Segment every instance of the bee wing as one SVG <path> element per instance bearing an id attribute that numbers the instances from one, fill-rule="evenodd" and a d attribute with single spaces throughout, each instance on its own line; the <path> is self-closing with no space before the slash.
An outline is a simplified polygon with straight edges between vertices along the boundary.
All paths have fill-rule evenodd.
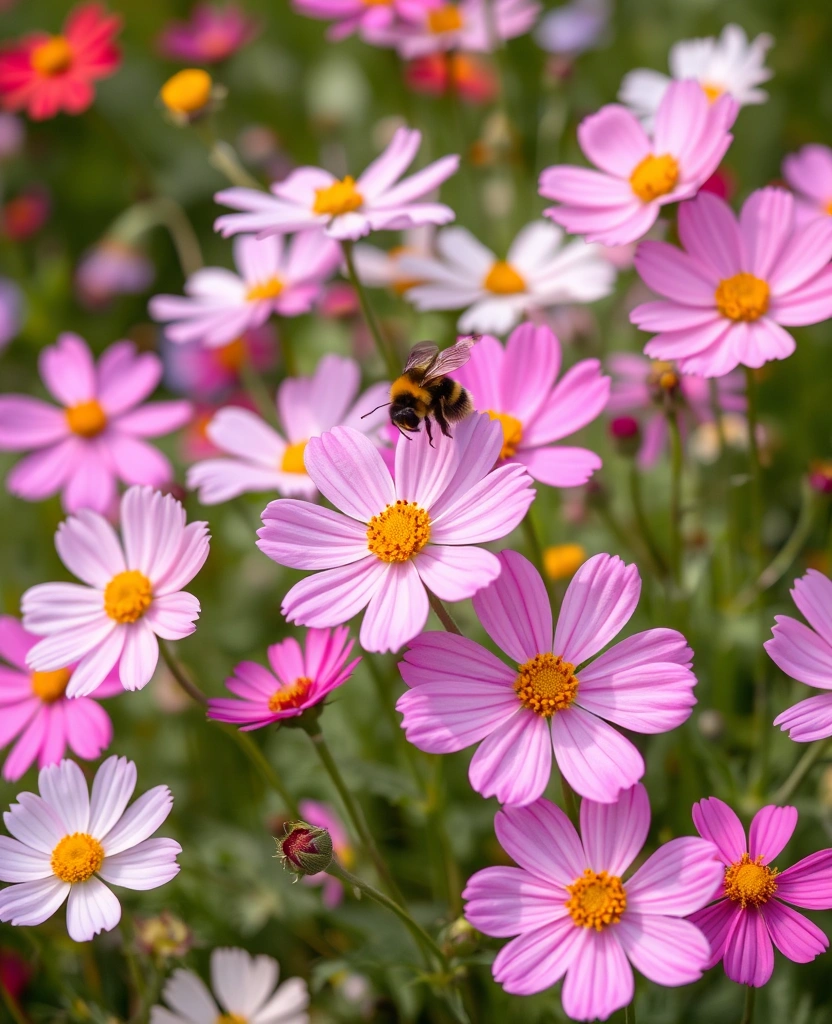
<path id="1" fill-rule="evenodd" d="M 434 343 L 430 341 L 421 341 L 412 347 L 403 371 L 406 372 L 416 367 L 427 369 L 433 364 L 439 352 L 438 346 Z"/>
<path id="2" fill-rule="evenodd" d="M 424 382 L 443 376 L 467 363 L 470 357 L 470 351 L 475 342 L 479 340 L 479 334 L 459 339 L 453 346 L 446 349 L 439 354 L 429 368 L 425 375 Z"/>

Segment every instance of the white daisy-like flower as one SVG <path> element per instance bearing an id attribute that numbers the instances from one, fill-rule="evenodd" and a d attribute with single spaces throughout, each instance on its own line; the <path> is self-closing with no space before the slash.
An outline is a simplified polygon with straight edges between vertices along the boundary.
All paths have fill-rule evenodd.
<path id="1" fill-rule="evenodd" d="M 668 59 L 670 76 L 651 69 L 638 68 L 625 75 L 618 94 L 618 99 L 650 128 L 657 110 L 671 80 L 696 80 L 712 102 L 724 94 L 730 94 L 741 106 L 763 104 L 769 95 L 757 87 L 772 77 L 773 72 L 765 66 L 766 55 L 775 40 L 764 32 L 750 42 L 741 26 L 730 24 L 725 26 L 719 38 L 711 37 L 679 41 L 671 48 Z"/>
<path id="2" fill-rule="evenodd" d="M 163 838 L 149 838 L 166 819 L 174 802 L 168 786 L 160 785 L 144 793 L 127 809 L 138 778 L 134 762 L 114 756 L 104 761 L 96 773 L 90 796 L 83 773 L 76 763 L 66 759 L 39 772 L 39 795 L 21 792 L 3 819 L 13 838 L 0 835 L 0 880 L 15 883 L 0 891 L 0 921 L 23 926 L 35 926 L 50 918 L 67 900 L 67 930 L 73 941 L 90 941 L 98 932 L 111 930 L 120 922 L 121 905 L 106 883 L 136 890 L 154 889 L 171 880 L 180 870 L 175 858 L 182 851 L 178 842 Z"/>
<path id="3" fill-rule="evenodd" d="M 525 226 L 512 242 L 505 259 L 501 259 L 462 227 L 451 227 L 438 232 L 436 243 L 438 258 L 403 257 L 400 262 L 401 272 L 421 283 L 407 290 L 406 298 L 420 310 L 465 310 L 458 320 L 459 332 L 505 334 L 526 315 L 555 305 L 592 302 L 609 294 L 614 284 L 615 269 L 604 257 L 602 247 L 576 239 L 564 244 L 565 233 L 554 224 L 539 219 Z"/>
<path id="4" fill-rule="evenodd" d="M 217 948 L 211 954 L 211 980 L 214 996 L 194 971 L 177 969 L 168 980 L 163 990 L 163 999 L 170 1009 L 157 1005 L 151 1009 L 150 1024 L 308 1024 L 309 996 L 306 981 L 292 977 L 275 989 L 279 974 L 279 965 L 273 958 L 263 955 L 252 957 L 244 950 L 236 948 Z"/>

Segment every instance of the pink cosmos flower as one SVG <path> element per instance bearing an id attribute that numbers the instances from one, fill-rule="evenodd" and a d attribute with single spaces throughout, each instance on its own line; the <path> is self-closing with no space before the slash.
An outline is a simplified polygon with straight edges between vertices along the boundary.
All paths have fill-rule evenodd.
<path id="1" fill-rule="evenodd" d="M 56 549 L 64 565 L 87 585 L 57 582 L 35 585 L 22 596 L 23 625 L 28 631 L 44 638 L 28 652 L 26 663 L 37 672 L 52 672 L 78 661 L 65 692 L 72 698 L 92 693 L 117 665 L 122 686 L 129 691 L 143 688 L 153 675 L 158 659 L 158 638 L 175 641 L 193 633 L 200 609 L 199 600 L 181 589 L 198 573 L 208 555 L 207 522 L 186 523 L 185 511 L 178 501 L 149 487 L 130 487 L 121 500 L 121 539 L 103 516 L 86 509 L 60 523 L 55 538 Z"/>
<path id="2" fill-rule="evenodd" d="M 163 332 L 161 351 L 165 369 L 165 385 L 172 390 L 196 399 L 207 399 L 232 390 L 240 385 L 242 369 L 249 364 L 258 374 L 271 370 L 277 362 L 277 336 L 272 324 L 267 323 L 259 327 L 245 331 L 225 346 L 206 348 L 198 341 L 186 343 L 172 343 Z"/>
<path id="3" fill-rule="evenodd" d="M 472 348 L 469 363 L 452 373 L 454 377 L 471 391 L 475 407 L 500 423 L 504 433 L 500 459 L 525 465 L 533 478 L 551 486 L 562 487 L 583 485 L 602 464 L 601 457 L 584 448 L 559 446 L 554 444 L 590 423 L 603 411 L 609 397 L 610 379 L 602 374 L 599 360 L 583 360 L 570 369 L 555 387 L 562 356 L 560 343 L 549 327 L 526 323 L 512 331 L 505 349 L 495 337 L 485 336 Z"/>
<path id="4" fill-rule="evenodd" d="M 424 429 L 397 444 L 393 477 L 371 441 L 350 427 L 338 427 L 308 442 L 305 453 L 305 469 L 320 492 L 338 511 L 291 499 L 273 501 L 265 508 L 257 546 L 277 563 L 299 569 L 322 570 L 294 585 L 283 599 L 282 611 L 289 621 L 318 628 L 345 623 L 366 606 L 360 633 L 360 644 L 366 651 L 396 651 L 425 627 L 429 606 L 426 587 L 442 600 L 455 601 L 466 599 L 495 579 L 501 570 L 498 557 L 474 545 L 503 538 L 520 523 L 535 495 L 526 469 L 518 464 L 495 467 L 503 437 L 499 425 L 484 415 L 473 414 L 453 427 L 452 439 L 435 431 L 432 447 Z"/>
<path id="5" fill-rule="evenodd" d="M 642 242 L 634 261 L 641 278 L 664 299 L 643 304 L 631 311 L 630 320 L 644 331 L 657 332 L 643 350 L 652 358 L 675 361 L 681 371 L 708 377 L 723 376 L 740 365 L 756 368 L 770 360 L 788 358 L 796 344 L 784 327 L 817 323 L 832 316 L 832 218 L 816 219 L 799 227 L 795 220 L 793 195 L 776 187 L 756 191 L 745 201 L 738 221 L 726 203 L 712 194 L 702 193 L 694 200 L 679 206 L 678 229 L 683 250 L 664 242 Z"/>
<path id="6" fill-rule="evenodd" d="M 787 155 L 782 164 L 783 177 L 796 194 L 795 214 L 801 223 L 817 217 L 832 216 L 832 150 L 828 146 L 817 144 L 804 145 L 797 153 Z"/>
<path id="7" fill-rule="evenodd" d="M 790 616 L 776 615 L 771 639 L 763 644 L 768 654 L 784 673 L 802 683 L 827 691 L 832 690 L 832 619 L 829 612 L 832 607 L 832 581 L 816 570 L 810 569 L 802 578 L 795 580 L 791 595 L 798 609 L 808 621 L 808 626 Z M 801 701 L 780 714 L 772 723 L 789 732 L 789 737 L 797 742 L 808 742 L 832 736 L 832 693 L 827 692 Z"/>
<path id="8" fill-rule="evenodd" d="M 67 699 L 66 690 L 72 674 L 72 666 L 45 673 L 31 672 L 26 665 L 26 656 L 39 637 L 27 632 L 16 618 L 4 615 L 0 619 L 0 656 L 8 665 L 0 664 L 0 748 L 18 738 L 3 767 L 3 778 L 16 782 L 37 758 L 40 768 L 63 759 L 67 745 L 78 757 L 94 761 L 109 745 L 112 738 L 112 725 L 109 717 L 96 701 L 123 692 L 117 674 L 111 673 L 94 692 L 94 698 Z"/>
<path id="9" fill-rule="evenodd" d="M 303 820 L 310 824 L 327 830 L 332 840 L 334 854 L 347 870 L 351 870 L 355 861 L 355 851 L 343 823 L 330 804 L 306 799 L 299 802 L 299 810 Z M 344 893 L 342 882 L 330 875 L 322 872 L 317 875 L 301 875 L 301 881 L 307 885 L 323 887 L 322 899 L 325 906 L 332 910 L 342 902 Z"/>
<path id="10" fill-rule="evenodd" d="M 609 246 L 623 245 L 643 237 L 656 221 L 662 206 L 692 197 L 716 169 L 734 137 L 729 133 L 739 107 L 727 93 L 712 103 L 696 81 L 671 82 L 658 109 L 654 134 L 649 137 L 635 116 L 621 105 L 611 104 L 583 120 L 577 132 L 583 152 L 600 170 L 561 165 L 545 169 L 540 176 L 539 194 L 563 204 L 543 211 L 569 232 Z"/>
<path id="11" fill-rule="evenodd" d="M 447 156 L 425 167 L 404 181 L 398 181 L 415 158 L 421 142 L 421 132 L 402 127 L 397 130 L 387 148 L 356 180 L 349 174 L 340 181 L 326 170 L 306 166 L 293 171 L 284 181 L 271 186 L 271 196 L 258 190 L 238 187 L 219 192 L 215 197 L 218 202 L 244 212 L 220 216 L 214 227 L 226 237 L 241 232 L 255 232 L 261 237 L 317 227 L 323 229 L 328 237 L 339 240 L 356 239 L 372 231 L 404 229 L 423 224 L 444 224 L 454 219 L 455 213 L 447 206 L 434 202 L 415 202 L 436 188 L 458 170 L 459 156 Z"/>
<path id="12" fill-rule="evenodd" d="M 427 0 L 348 0 L 292 0 L 293 9 L 302 15 L 312 18 L 334 22 L 327 32 L 327 38 L 332 41 L 339 41 L 357 33 L 364 42 L 376 46 L 389 47 L 395 44 L 403 13 L 410 7 L 423 5 Z"/>
<path id="13" fill-rule="evenodd" d="M 472 52 L 490 52 L 496 50 L 504 41 L 524 34 L 530 30 L 540 13 L 541 5 L 533 0 L 463 0 L 457 3 L 447 0 L 424 0 L 402 6 L 403 21 L 396 28 L 396 46 L 401 56 L 409 60 L 439 51 Z"/>
<path id="14" fill-rule="evenodd" d="M 188 470 L 187 487 L 199 490 L 200 501 L 205 505 L 218 504 L 244 493 L 274 491 L 282 495 L 315 499 L 317 489 L 304 464 L 304 453 L 309 440 L 338 425 L 348 426 L 368 435 L 377 435 L 383 424 L 388 421 L 389 383 L 377 383 L 356 398 L 360 382 L 360 369 L 357 361 L 330 353 L 320 360 L 313 377 L 286 378 L 277 389 L 278 417 L 286 432 L 286 438 L 253 411 L 233 406 L 222 407 L 207 424 L 206 435 L 219 451 L 232 458 L 213 458 L 199 462 Z"/>
<path id="15" fill-rule="evenodd" d="M 86 343 L 77 334 L 63 333 L 55 345 L 42 350 L 38 364 L 42 380 L 62 409 L 34 397 L 13 394 L 0 396 L 0 451 L 23 451 L 36 449 L 13 468 L 6 481 L 7 491 L 29 501 L 41 501 L 60 490 L 65 511 L 73 512 L 86 508 L 107 513 L 116 497 L 116 479 L 128 484 L 166 485 L 174 475 L 168 459 L 142 439 L 166 434 L 182 426 L 191 417 L 191 404 L 183 400 L 138 406 L 157 386 L 162 374 L 162 361 L 153 353 L 137 354 L 132 342 L 118 341 L 106 349 L 96 364 Z"/>
<path id="16" fill-rule="evenodd" d="M 234 256 L 239 275 L 223 268 L 210 267 L 197 270 L 185 284 L 186 296 L 158 295 L 151 299 L 148 310 L 155 320 L 168 323 L 166 333 L 171 342 L 201 341 L 207 348 L 228 345 L 247 330 L 261 326 L 273 313 L 283 316 L 297 316 L 310 311 L 320 293 L 322 284 L 334 271 L 341 259 L 339 247 L 316 231 L 299 232 L 288 244 L 280 234 L 261 239 L 249 235 L 235 239 Z"/>
<path id="17" fill-rule="evenodd" d="M 345 627 L 332 630 L 308 630 L 304 649 L 291 637 L 269 647 L 267 651 L 271 672 L 256 662 L 245 661 L 235 667 L 233 676 L 226 680 L 226 687 L 239 698 L 216 698 L 209 701 L 208 716 L 216 720 L 239 725 L 242 731 L 249 731 L 302 715 L 304 711 L 321 703 L 331 691 L 346 682 L 361 659 L 357 658 L 347 663 L 353 644 Z"/>
<path id="18" fill-rule="evenodd" d="M 18 333 L 23 321 L 25 306 L 24 295 L 16 283 L 10 278 L 0 277 L 0 354 Z"/>
<path id="19" fill-rule="evenodd" d="M 544 798 L 527 807 L 505 807 L 496 814 L 495 829 L 501 846 L 520 866 L 489 867 L 472 875 L 464 892 L 466 918 L 478 930 L 496 937 L 517 936 L 498 953 L 492 968 L 495 979 L 511 994 L 528 995 L 550 988 L 565 975 L 562 996 L 563 1011 L 574 1021 L 606 1020 L 616 1010 L 632 1002 L 634 991 L 632 966 L 656 984 L 673 987 L 692 983 L 700 978 L 708 960 L 709 946 L 700 930 L 684 917 L 704 905 L 722 873 L 714 844 L 696 837 L 679 837 L 662 845 L 626 880 L 622 877 L 640 852 L 649 832 L 650 810 L 646 789 L 640 784 L 624 791 L 614 805 L 583 801 L 580 810 L 581 837 L 562 810 Z"/>
<path id="20" fill-rule="evenodd" d="M 693 821 L 700 835 L 716 844 L 724 869 L 724 877 L 716 892 L 711 891 L 710 898 L 722 897 L 719 901 L 691 915 L 690 920 L 701 929 L 711 946 L 711 954 L 706 967 L 711 968 L 722 959 L 727 976 L 737 983 L 760 987 L 767 983 L 773 971 L 773 943 L 784 956 L 797 963 L 806 963 L 823 953 L 829 944 L 827 937 L 816 925 L 786 904 L 793 904 L 805 909 L 832 909 L 832 848 L 814 853 L 781 873 L 770 863 L 786 846 L 797 824 L 798 813 L 795 807 L 766 805 L 753 817 L 748 839 L 740 820 L 733 810 L 721 800 L 711 797 L 693 805 Z"/>
<path id="21" fill-rule="evenodd" d="M 260 24 L 233 3 L 222 7 L 200 2 L 192 10 L 189 21 L 175 21 L 168 25 L 159 38 L 158 45 L 160 52 L 169 59 L 182 61 L 189 64 L 207 64 L 216 63 L 227 59 L 253 40 L 260 32 Z"/>
<path id="22" fill-rule="evenodd" d="M 149 839 L 169 815 L 173 800 L 168 786 L 159 785 L 143 794 L 126 810 L 138 779 L 134 762 L 114 756 L 104 761 L 95 774 L 91 795 L 80 767 L 69 759 L 41 769 L 39 776 L 39 795 L 22 792 L 4 815 L 4 823 L 14 838 L 0 836 L 0 880 L 15 883 L 0 891 L 0 921 L 22 926 L 34 926 L 50 918 L 67 900 L 68 935 L 76 942 L 90 941 L 99 932 L 113 930 L 121 918 L 121 905 L 106 883 L 140 891 L 156 888 L 171 880 L 180 870 L 175 858 L 182 851 L 179 843 L 166 838 Z"/>
<path id="23" fill-rule="evenodd" d="M 652 468 L 666 449 L 668 440 L 668 425 L 664 410 L 665 399 L 679 391 L 681 411 L 680 427 L 685 433 L 691 425 L 714 422 L 709 383 L 701 377 L 679 374 L 672 363 L 648 359 L 640 354 L 618 353 L 608 358 L 609 367 L 615 376 L 607 411 L 615 415 L 641 413 L 643 417 L 642 425 L 643 441 L 637 457 L 638 464 L 644 469 Z M 747 406 L 744 377 L 740 372 L 733 372 L 717 380 L 717 400 L 721 413 L 744 412 Z"/>
<path id="24" fill-rule="evenodd" d="M 99 309 L 107 306 L 116 296 L 141 293 L 149 288 L 154 279 L 155 269 L 148 257 L 137 247 L 127 244 L 116 238 L 104 238 L 84 254 L 76 267 L 74 285 L 80 302 L 88 308 Z"/>
<path id="25" fill-rule="evenodd" d="M 474 595 L 474 609 L 488 636 L 514 663 L 511 667 L 474 641 L 451 633 L 426 632 L 412 640 L 399 668 L 409 689 L 397 702 L 408 740 L 429 753 L 451 753 L 480 742 L 468 769 L 471 786 L 484 797 L 496 796 L 500 803 L 526 805 L 541 797 L 550 778 L 553 747 L 558 769 L 576 792 L 591 800 L 610 804 L 644 775 L 644 761 L 635 746 L 606 722 L 649 735 L 672 730 L 691 716 L 696 678 L 691 670 L 692 653 L 681 633 L 666 628 L 653 629 L 628 637 L 585 666 L 625 625 L 638 605 L 641 583 L 636 565 L 626 566 L 619 557 L 600 553 L 584 562 L 569 583 L 553 635 L 551 607 L 543 580 L 530 562 L 517 552 L 505 550 L 498 556 L 503 569 L 494 583 Z"/>

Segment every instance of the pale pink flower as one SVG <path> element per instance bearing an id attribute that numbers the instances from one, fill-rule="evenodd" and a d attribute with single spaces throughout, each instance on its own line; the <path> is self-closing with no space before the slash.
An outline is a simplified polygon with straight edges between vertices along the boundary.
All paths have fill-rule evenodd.
<path id="1" fill-rule="evenodd" d="M 709 377 L 723 376 L 740 365 L 757 369 L 769 360 L 787 358 L 795 349 L 795 340 L 783 327 L 814 324 L 832 317 L 832 218 L 818 218 L 801 226 L 796 223 L 794 196 L 778 187 L 756 190 L 745 202 L 738 220 L 725 202 L 707 192 L 679 207 L 678 229 L 682 250 L 665 242 L 641 242 L 635 257 L 636 269 L 646 284 L 664 298 L 635 307 L 629 319 L 642 330 L 656 334 L 643 349 L 652 358 L 674 361 L 682 372 Z"/>
<path id="2" fill-rule="evenodd" d="M 670 83 L 659 107 L 652 137 L 648 135 L 631 111 L 612 103 L 582 121 L 577 133 L 582 150 L 598 171 L 563 164 L 543 170 L 539 183 L 540 194 L 561 204 L 543 212 L 571 233 L 584 235 L 587 240 L 610 246 L 622 245 L 642 238 L 657 220 L 662 206 L 690 198 L 715 171 L 734 137 L 729 133 L 739 107 L 728 94 L 711 103 L 696 81 Z"/>
<path id="3" fill-rule="evenodd" d="M 580 812 L 580 836 L 563 811 L 545 798 L 525 808 L 505 807 L 496 814 L 495 828 L 500 844 L 519 866 L 486 867 L 471 877 L 464 892 L 466 918 L 477 930 L 496 937 L 518 936 L 500 950 L 492 967 L 494 978 L 511 994 L 528 995 L 546 990 L 565 976 L 562 992 L 563 1011 L 574 1021 L 607 1020 L 612 1013 L 631 1002 L 634 994 L 633 968 L 658 985 L 674 987 L 697 982 L 706 967 L 710 947 L 699 929 L 684 918 L 705 904 L 722 875 L 715 845 L 697 837 L 679 837 L 660 846 L 626 879 L 622 878 L 641 851 L 650 830 L 650 809 L 647 792 L 640 783 L 623 792 L 614 805 L 582 801 Z"/>
<path id="4" fill-rule="evenodd" d="M 752 819 L 748 840 L 740 819 L 728 805 L 713 796 L 693 805 L 693 820 L 699 834 L 716 845 L 724 873 L 721 882 L 708 898 L 723 897 L 717 902 L 692 914 L 690 920 L 700 928 L 712 947 L 706 969 L 722 960 L 727 974 L 735 983 L 763 987 L 773 974 L 773 943 L 786 958 L 798 963 L 808 963 L 828 948 L 828 938 L 814 923 L 787 904 L 813 910 L 832 909 L 832 850 L 828 849 L 809 855 L 781 873 L 770 863 L 786 847 L 798 822 L 796 807 L 766 805 Z"/>
<path id="5" fill-rule="evenodd" d="M 457 3 L 449 0 L 423 0 L 402 5 L 402 20 L 396 27 L 396 46 L 402 58 L 411 59 L 439 51 L 470 52 L 490 52 L 499 48 L 504 41 L 526 34 L 534 24 L 542 7 L 534 0 L 461 0 Z"/>
<path id="6" fill-rule="evenodd" d="M 0 395 L 0 451 L 24 451 L 35 449 L 11 471 L 5 484 L 9 492 L 30 501 L 40 501 L 60 491 L 65 511 L 72 512 L 87 508 L 106 513 L 116 498 L 116 481 L 160 487 L 170 482 L 174 473 L 167 457 L 142 439 L 170 433 L 188 421 L 192 406 L 185 400 L 139 405 L 155 389 L 162 375 L 162 361 L 153 353 L 137 354 L 133 343 L 121 340 L 107 348 L 96 364 L 86 343 L 78 335 L 62 333 L 56 345 L 42 350 L 38 364 L 42 380 L 61 408 L 27 395 Z"/>
<path id="7" fill-rule="evenodd" d="M 242 732 L 280 723 L 283 719 L 299 717 L 308 709 L 323 702 L 331 691 L 345 683 L 361 659 L 348 660 L 353 644 L 345 627 L 332 630 L 308 630 L 303 649 L 297 640 L 291 637 L 269 647 L 267 653 L 271 672 L 256 662 L 247 661 L 239 663 L 226 683 L 227 688 L 236 698 L 214 698 L 209 701 L 208 716 L 213 719 L 239 725 Z"/>
<path id="8" fill-rule="evenodd" d="M 165 370 L 165 384 L 171 390 L 196 399 L 209 399 L 232 390 L 240 385 L 242 372 L 247 365 L 259 374 L 271 370 L 277 362 L 277 337 L 272 323 L 266 323 L 260 327 L 246 331 L 224 346 L 207 348 L 198 341 L 186 343 L 171 343 L 162 331 L 161 352 Z"/>
<path id="9" fill-rule="evenodd" d="M 280 234 L 260 239 L 246 235 L 235 240 L 234 257 L 239 273 L 216 267 L 203 268 L 191 275 L 185 286 L 185 296 L 157 295 L 149 303 L 150 314 L 157 321 L 167 323 L 166 335 L 173 343 L 199 341 L 207 347 L 225 346 L 248 330 L 262 326 L 273 313 L 287 318 L 309 312 L 320 294 L 323 282 L 331 276 L 341 259 L 339 247 L 316 230 L 298 233 L 288 243 Z"/>
<path id="10" fill-rule="evenodd" d="M 324 169 L 306 166 L 291 172 L 285 181 L 271 185 L 271 195 L 255 189 L 236 187 L 217 193 L 215 201 L 244 212 L 220 216 L 214 225 L 225 237 L 242 232 L 255 232 L 260 237 L 320 227 L 329 238 L 338 240 L 357 239 L 373 231 L 405 229 L 423 224 L 444 224 L 454 219 L 455 213 L 447 206 L 434 202 L 417 202 L 456 172 L 460 158 L 455 155 L 443 157 L 403 181 L 398 181 L 415 158 L 421 142 L 421 132 L 401 127 L 395 133 L 388 147 L 356 180 L 349 174 L 340 180 Z"/>
<path id="11" fill-rule="evenodd" d="M 562 352 L 559 341 L 549 327 L 524 323 L 512 332 L 505 347 L 493 337 L 485 336 L 473 347 L 468 364 L 453 372 L 453 377 L 470 390 L 475 407 L 500 423 L 504 434 L 500 460 L 522 463 L 536 481 L 558 487 L 583 485 L 602 464 L 601 458 L 589 449 L 554 444 L 590 423 L 603 411 L 609 397 L 610 379 L 602 374 L 599 360 L 587 359 L 576 364 L 555 384 L 561 365 Z"/>
<path id="12" fill-rule="evenodd" d="M 526 469 L 518 464 L 494 467 L 501 449 L 502 429 L 485 415 L 473 414 L 454 426 L 452 438 L 435 431 L 432 447 L 424 429 L 397 444 L 393 478 L 373 442 L 351 428 L 342 426 L 309 441 L 305 454 L 306 470 L 321 493 L 338 511 L 291 499 L 272 501 L 264 511 L 258 546 L 277 563 L 299 569 L 322 570 L 294 585 L 283 599 L 282 610 L 288 621 L 317 628 L 343 624 L 366 607 L 360 633 L 360 644 L 366 651 L 396 651 L 424 628 L 429 608 L 426 587 L 443 601 L 465 600 L 497 577 L 501 568 L 497 556 L 476 546 L 506 536 L 520 523 L 535 495 Z"/>
<path id="13" fill-rule="evenodd" d="M 828 146 L 817 144 L 809 144 L 804 146 L 797 152 L 786 157 L 782 166 L 783 176 L 788 185 L 796 194 L 795 215 L 801 223 L 817 217 L 832 217 L 832 149 Z"/>
<path id="14" fill-rule="evenodd" d="M 129 691 L 143 688 L 153 675 L 158 659 L 158 639 L 177 640 L 193 633 L 200 609 L 199 600 L 181 589 L 198 573 L 208 555 L 207 522 L 186 523 L 185 511 L 178 500 L 147 487 L 130 487 L 121 500 L 121 540 L 104 517 L 86 509 L 60 523 L 54 540 L 63 564 L 87 586 L 60 582 L 35 585 L 22 596 L 23 625 L 28 631 L 43 637 L 28 653 L 27 665 L 38 672 L 49 672 L 77 662 L 67 688 L 68 697 L 90 695 L 117 665 L 122 686 Z"/>
<path id="15" fill-rule="evenodd" d="M 155 271 L 153 264 L 141 249 L 113 237 L 105 237 L 82 256 L 75 270 L 74 284 L 80 303 L 91 309 L 100 309 L 107 306 L 116 296 L 138 294 L 149 288 L 154 279 Z"/>
<path id="16" fill-rule="evenodd" d="M 26 655 L 39 638 L 25 630 L 17 619 L 4 615 L 0 617 L 0 656 L 7 664 L 0 663 L 0 748 L 18 738 L 4 763 L 2 777 L 12 782 L 18 780 L 37 758 L 39 768 L 62 760 L 68 745 L 77 756 L 87 760 L 96 760 L 112 740 L 112 722 L 97 700 L 123 692 L 116 673 L 111 673 L 94 692 L 92 697 L 67 699 L 66 690 L 74 665 L 45 673 L 31 672 L 26 665 Z"/>
<path id="17" fill-rule="evenodd" d="M 552 751 L 562 776 L 583 797 L 609 804 L 644 775 L 644 761 L 635 746 L 607 722 L 638 733 L 651 734 L 669 731 L 687 720 L 696 701 L 692 691 L 697 681 L 691 669 L 692 652 L 682 634 L 662 627 L 630 636 L 585 666 L 626 625 L 638 603 L 642 583 L 636 566 L 604 553 L 584 561 L 569 583 L 553 635 L 551 608 L 545 585 L 535 567 L 518 552 L 505 550 L 498 556 L 503 569 L 494 583 L 474 595 L 474 609 L 488 636 L 514 662 L 510 667 L 474 640 L 444 632 L 426 632 L 412 640 L 399 668 L 409 690 L 397 701 L 408 740 L 429 753 L 451 753 L 479 743 L 468 770 L 472 787 L 484 797 L 496 796 L 500 803 L 527 805 L 542 796 L 551 775 Z"/>
<path id="18" fill-rule="evenodd" d="M 292 6 L 299 14 L 316 19 L 334 22 L 327 31 L 327 38 L 332 41 L 339 41 L 357 33 L 363 41 L 371 45 L 389 48 L 395 44 L 401 24 L 401 15 L 410 8 L 425 4 L 428 0 L 379 0 L 372 2 L 365 0 L 292 0 Z"/>
<path id="19" fill-rule="evenodd" d="M 277 414 L 286 434 L 285 438 L 255 412 L 235 406 L 222 407 L 206 426 L 207 437 L 227 458 L 212 458 L 197 463 L 188 470 L 187 487 L 198 490 L 201 502 L 206 505 L 222 503 L 243 493 L 273 491 L 286 496 L 300 496 L 312 500 L 317 494 L 317 487 L 305 468 L 304 453 L 309 440 L 338 425 L 346 425 L 369 435 L 376 435 L 388 419 L 389 383 L 374 384 L 356 398 L 360 382 L 360 369 L 357 361 L 330 353 L 320 360 L 312 377 L 286 378 L 277 389 Z"/>
<path id="20" fill-rule="evenodd" d="M 108 884 L 141 891 L 156 888 L 171 880 L 180 870 L 175 858 L 181 851 L 180 844 L 168 838 L 149 839 L 169 815 L 173 800 L 168 786 L 160 785 L 144 793 L 127 809 L 138 778 L 134 762 L 113 755 L 98 767 L 90 794 L 82 770 L 69 759 L 41 769 L 39 776 L 39 795 L 22 792 L 4 815 L 4 823 L 14 838 L 0 836 L 0 880 L 15 883 L 0 891 L 0 921 L 22 926 L 35 926 L 47 920 L 67 901 L 67 932 L 75 942 L 89 941 L 101 931 L 111 931 L 121 919 L 121 906 Z"/>
<path id="21" fill-rule="evenodd" d="M 330 804 L 307 799 L 299 801 L 299 809 L 302 819 L 310 824 L 327 830 L 332 840 L 333 851 L 338 860 L 347 870 L 351 870 L 355 862 L 355 850 L 340 818 Z M 344 893 L 343 886 L 340 880 L 324 872 L 314 875 L 301 875 L 301 881 L 307 885 L 323 887 L 322 899 L 324 906 L 332 910 L 342 902 Z"/>
<path id="22" fill-rule="evenodd" d="M 253 40 L 259 32 L 260 26 L 256 20 L 250 17 L 239 7 L 232 3 L 222 7 L 206 3 L 198 3 L 192 10 L 188 21 L 174 21 L 165 28 L 158 41 L 158 48 L 164 56 L 190 64 L 207 64 L 219 62 L 228 58 Z"/>

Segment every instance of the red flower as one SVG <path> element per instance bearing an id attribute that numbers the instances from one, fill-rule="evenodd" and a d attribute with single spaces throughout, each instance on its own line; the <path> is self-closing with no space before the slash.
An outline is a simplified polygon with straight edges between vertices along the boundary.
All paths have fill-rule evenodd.
<path id="1" fill-rule="evenodd" d="M 414 59 L 408 63 L 405 73 L 406 83 L 414 92 L 437 96 L 456 91 L 464 101 L 476 104 L 488 103 L 496 97 L 498 88 L 497 76 L 492 66 L 484 60 L 472 55 L 461 53 L 451 54 L 435 53 Z"/>
<path id="2" fill-rule="evenodd" d="M 53 117 L 63 109 L 70 114 L 81 114 L 94 100 L 93 81 L 113 74 L 119 65 L 120 52 L 111 42 L 121 26 L 121 19 L 116 15 L 108 15 L 100 5 L 91 3 L 77 7 L 67 18 L 62 35 L 51 36 L 41 32 L 29 35 L 0 52 L 0 101 L 6 110 L 25 110 L 32 119 L 41 120 Z"/>

